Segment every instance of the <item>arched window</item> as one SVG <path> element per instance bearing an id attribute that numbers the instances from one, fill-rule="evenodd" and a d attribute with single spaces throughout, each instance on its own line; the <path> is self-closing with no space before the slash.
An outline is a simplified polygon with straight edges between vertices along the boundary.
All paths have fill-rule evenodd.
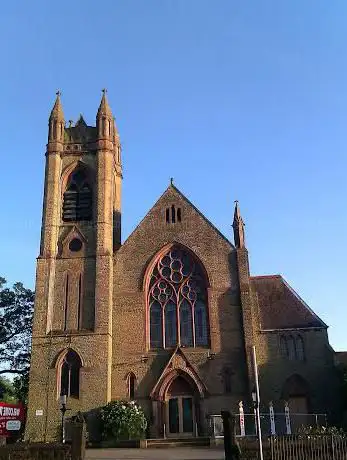
<path id="1" fill-rule="evenodd" d="M 130 372 L 127 377 L 128 393 L 128 397 L 130 400 L 134 400 L 135 395 L 135 391 L 136 377 L 134 373 Z"/>
<path id="2" fill-rule="evenodd" d="M 72 221 L 91 220 L 92 216 L 92 190 L 85 173 L 82 169 L 77 169 L 70 176 L 63 198 L 63 221 Z"/>
<path id="3" fill-rule="evenodd" d="M 148 297 L 150 330 L 150 348 L 169 348 L 177 345 L 189 347 L 202 346 L 208 346 L 209 340 L 208 328 L 206 278 L 202 267 L 191 254 L 176 245 L 166 252 L 156 263 L 152 271 L 149 286 Z"/>
<path id="4" fill-rule="evenodd" d="M 224 391 L 225 393 L 230 394 L 232 389 L 231 386 L 231 382 L 232 372 L 230 368 L 224 368 L 223 371 L 223 375 Z"/>
<path id="5" fill-rule="evenodd" d="M 181 208 L 177 208 L 175 205 L 171 205 L 173 206 L 166 208 L 165 217 L 166 215 L 166 223 L 176 224 L 174 223 L 179 222 L 183 221 L 182 220 L 182 217 Z"/>
<path id="6" fill-rule="evenodd" d="M 72 350 L 68 350 L 63 359 L 61 364 L 60 375 L 60 394 L 65 395 L 69 397 L 79 398 L 80 390 L 80 369 L 82 366 L 81 360 L 79 356 L 76 352 Z"/>
<path id="7" fill-rule="evenodd" d="M 284 358 L 288 358 L 288 349 L 287 340 L 285 336 L 281 336 L 280 339 L 280 352 L 282 357 Z"/>
<path id="8" fill-rule="evenodd" d="M 296 359 L 296 355 L 295 342 L 293 336 L 289 336 L 287 339 L 288 355 L 289 360 L 294 360 Z"/>
<path id="9" fill-rule="evenodd" d="M 302 336 L 298 335 L 296 339 L 296 356 L 299 361 L 304 361 L 305 359 L 305 354 L 304 341 L 302 337 Z"/>

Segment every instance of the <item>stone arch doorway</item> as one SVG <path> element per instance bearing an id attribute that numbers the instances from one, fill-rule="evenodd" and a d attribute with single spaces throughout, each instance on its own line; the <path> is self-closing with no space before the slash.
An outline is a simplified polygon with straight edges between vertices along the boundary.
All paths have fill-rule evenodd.
<path id="1" fill-rule="evenodd" d="M 155 384 L 150 394 L 152 402 L 152 429 L 153 437 L 177 437 L 198 436 L 205 431 L 204 427 L 205 413 L 204 401 L 208 394 L 207 388 L 195 370 L 190 364 L 187 358 L 180 347 L 176 347 L 161 375 Z"/>
<path id="2" fill-rule="evenodd" d="M 297 432 L 300 427 L 304 425 L 305 426 L 310 424 L 310 395 L 309 386 L 305 379 L 298 374 L 294 374 L 285 381 L 282 393 L 282 397 L 288 404 L 290 412 L 292 432 Z"/>
<path id="3" fill-rule="evenodd" d="M 165 407 L 166 435 L 169 437 L 189 437 L 197 435 L 198 399 L 194 385 L 181 375 L 177 375 L 169 384 L 165 392 Z"/>
<path id="4" fill-rule="evenodd" d="M 286 380 L 283 389 L 282 394 L 282 398 L 288 402 L 290 410 L 293 413 L 305 414 L 309 413 L 310 406 L 309 393 L 309 387 L 305 379 L 298 374 L 294 374 Z"/>

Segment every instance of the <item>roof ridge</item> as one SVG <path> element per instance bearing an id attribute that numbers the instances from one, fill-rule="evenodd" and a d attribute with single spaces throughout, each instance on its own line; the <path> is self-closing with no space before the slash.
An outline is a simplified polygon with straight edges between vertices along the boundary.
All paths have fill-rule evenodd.
<path id="1" fill-rule="evenodd" d="M 233 247 L 235 246 L 231 243 L 231 242 L 214 224 L 196 207 L 183 193 L 180 189 L 178 189 L 173 183 L 168 186 L 168 187 L 164 193 L 170 188 L 173 188 L 176 192 L 180 194 L 185 201 L 191 206 L 192 206 L 195 211 L 214 229 L 217 233 Z"/>
<path id="2" fill-rule="evenodd" d="M 253 275 L 249 277 L 252 279 L 257 279 L 270 278 L 274 278 L 278 279 L 276 278 L 284 279 L 282 275 L 278 274 L 275 274 L 271 275 Z"/>

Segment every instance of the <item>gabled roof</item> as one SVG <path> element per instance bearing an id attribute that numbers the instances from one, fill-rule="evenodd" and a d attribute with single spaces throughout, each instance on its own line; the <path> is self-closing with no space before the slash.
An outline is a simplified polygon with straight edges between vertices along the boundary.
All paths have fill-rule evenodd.
<path id="1" fill-rule="evenodd" d="M 201 211 L 171 182 L 170 184 L 164 192 L 150 209 L 144 217 L 139 223 L 134 230 L 128 237 L 124 242 L 123 245 L 135 234 L 137 230 L 145 220 L 146 218 L 159 203 L 165 196 L 171 192 L 173 192 L 177 194 L 191 207 L 198 213 L 213 230 L 215 232 L 223 239 L 234 249 L 234 245 L 213 225 L 209 219 L 208 220 Z"/>
<path id="2" fill-rule="evenodd" d="M 173 352 L 167 364 L 163 370 L 159 378 L 153 388 L 150 395 L 151 399 L 161 399 L 165 396 L 165 392 L 170 384 L 177 375 L 186 375 L 191 382 L 195 385 L 201 397 L 204 397 L 207 393 L 207 389 L 196 370 L 191 364 L 181 348 L 178 345 Z"/>
<path id="3" fill-rule="evenodd" d="M 255 276 L 251 277 L 251 285 L 257 294 L 259 306 L 260 322 L 260 328 L 264 330 L 306 328 L 322 328 L 326 329 L 328 327 L 310 308 L 288 284 L 281 275 L 270 275 L 266 276 Z"/>

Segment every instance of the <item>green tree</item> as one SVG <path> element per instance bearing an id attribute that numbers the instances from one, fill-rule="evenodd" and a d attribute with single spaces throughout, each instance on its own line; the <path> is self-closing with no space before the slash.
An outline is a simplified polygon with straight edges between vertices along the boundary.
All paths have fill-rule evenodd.
<path id="1" fill-rule="evenodd" d="M 14 388 L 13 387 L 12 383 L 8 379 L 4 377 L 0 377 L 0 401 L 9 403 L 11 402 L 15 402 Z"/>
<path id="2" fill-rule="evenodd" d="M 10 374 L 19 376 L 23 376 L 23 382 L 27 379 L 30 363 L 31 339 L 32 322 L 33 318 L 34 292 L 24 287 L 22 283 L 15 283 L 12 288 L 6 286 L 6 280 L 0 277 L 0 376 L 4 374 Z M 17 381 L 17 387 L 24 388 L 24 384 L 21 386 Z"/>
<path id="3" fill-rule="evenodd" d="M 25 373 L 15 377 L 12 384 L 13 388 L 13 393 L 17 401 L 22 403 L 26 406 L 28 401 L 29 381 L 29 368 L 28 371 Z"/>

